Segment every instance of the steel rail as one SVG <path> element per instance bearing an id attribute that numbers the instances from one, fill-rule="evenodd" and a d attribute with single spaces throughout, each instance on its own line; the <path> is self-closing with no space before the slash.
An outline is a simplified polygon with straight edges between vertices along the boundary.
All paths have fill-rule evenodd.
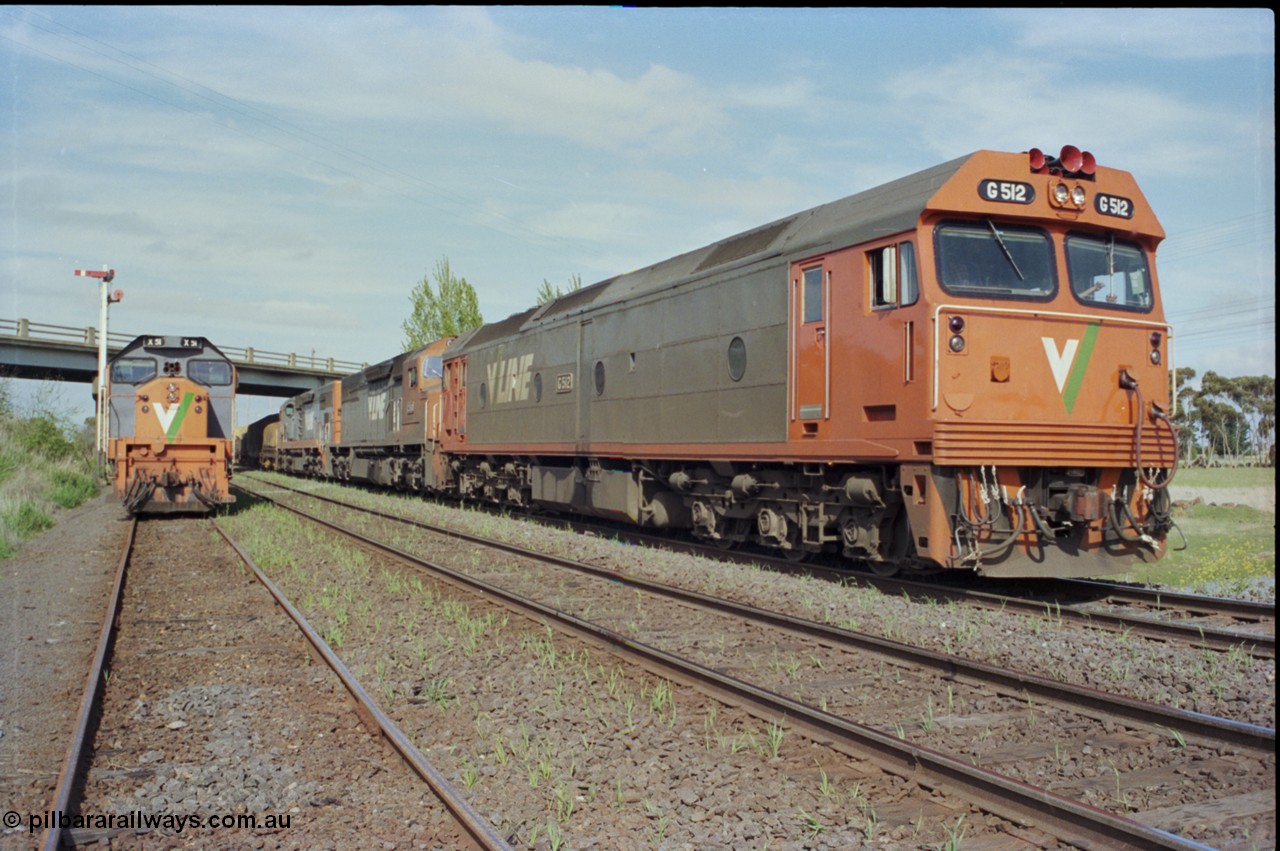
<path id="1" fill-rule="evenodd" d="M 931 598 L 973 604 L 995 610 L 1067 620 L 1087 628 L 1094 628 L 1161 641 L 1172 641 L 1202 649 L 1224 652 L 1241 649 L 1256 658 L 1275 658 L 1275 636 L 1249 634 L 1220 628 L 1113 613 L 1093 612 L 1064 605 L 966 588 L 836 569 L 808 562 L 795 562 L 761 553 L 744 554 L 691 542 L 656 537 L 635 531 L 594 525 L 579 518 L 544 518 L 534 518 L 535 522 L 554 524 L 573 530 L 605 529 L 628 540 L 647 543 L 720 561 L 774 565 L 786 572 L 803 570 L 813 575 L 860 583 L 887 593 L 907 594 L 914 599 Z M 308 493 L 279 483 L 261 482 L 267 486 Z"/>
<path id="2" fill-rule="evenodd" d="M 565 558 L 364 507 L 291 488 L 285 488 L 306 497 L 402 523 L 467 542 L 548 563 L 683 602 L 722 611 L 836 645 L 869 651 L 940 672 L 946 679 L 963 679 L 1040 698 L 1089 714 L 1103 713 L 1126 721 L 1171 730 L 1211 743 L 1227 744 L 1269 752 L 1275 751 L 1275 729 L 1167 706 L 950 655 L 856 631 L 848 630 L 654 581 L 639 578 Z"/>
<path id="3" fill-rule="evenodd" d="M 1223 598 L 1129 586 L 1117 583 L 1097 580 L 1069 579 L 1059 579 L 1054 582 L 1074 593 L 1097 595 L 1113 600 L 1142 604 L 1160 611 L 1167 603 L 1193 614 L 1220 615 L 1244 621 L 1262 623 L 1275 621 L 1275 603 L 1227 598 Z"/>
<path id="4" fill-rule="evenodd" d="M 1198 648 L 1224 652 L 1239 648 L 1258 658 L 1275 658 L 1275 638 L 1186 622 L 1157 620 L 1147 617 L 1094 611 L 971 588 L 957 587 L 894 577 L 884 577 L 833 569 L 814 564 L 789 562 L 784 559 L 761 554 L 746 556 L 686 542 L 667 541 L 634 534 L 633 539 L 656 540 L 663 546 L 685 548 L 709 558 L 773 563 L 783 569 L 793 571 L 799 568 L 841 579 L 852 580 L 888 593 L 906 593 L 915 598 L 932 597 L 936 599 L 972 603 L 996 610 L 1066 619 L 1085 627 L 1136 635 L 1148 639 L 1189 644 Z M 1199 607 L 1210 608 L 1216 599 L 1176 593 L 1153 592 L 1166 601 L 1195 610 Z M 1253 605 L 1246 601 L 1223 601 L 1216 608 L 1227 609 L 1239 602 L 1251 609 Z M 1275 607 L 1257 603 L 1264 610 L 1269 608 L 1273 620 Z M 1084 580 L 1055 580 L 1075 584 Z M 1110 595 L 1121 600 L 1121 591 Z M 576 520 L 571 522 L 578 526 L 585 525 Z M 1110 583 L 1098 583 L 1109 589 Z"/>
<path id="5" fill-rule="evenodd" d="M 1203 649 L 1226 651 L 1241 648 L 1258 658 L 1275 658 L 1275 636 L 1248 634 L 1220 628 L 1120 614 L 1092 611 L 1052 602 L 1045 602 L 975 590 L 959 590 L 907 580 L 877 580 L 870 580 L 876 584 L 887 582 L 918 595 L 928 595 L 960 601 L 970 600 L 994 609 L 1068 619 L 1086 625 L 1163 641 L 1174 641 Z"/>
<path id="6" fill-rule="evenodd" d="M 510 851 L 510 847 L 483 818 L 479 816 L 453 787 L 426 759 L 408 737 L 380 707 L 328 645 L 270 578 L 263 573 L 249 555 L 216 521 L 211 521 L 218 532 L 294 622 L 310 644 L 339 678 L 359 707 L 359 715 L 378 728 L 411 768 L 423 779 L 451 813 L 478 848 L 488 851 Z"/>
<path id="7" fill-rule="evenodd" d="M 574 634 L 605 644 L 680 682 L 698 687 L 731 704 L 750 704 L 758 715 L 782 717 L 820 743 L 832 744 L 833 737 L 842 751 L 873 760 L 887 771 L 932 786 L 949 785 L 979 807 L 1016 822 L 1033 825 L 1064 840 L 1084 847 L 1206 849 L 1204 845 L 964 762 L 952 756 L 906 742 L 644 644 L 570 614 L 445 567 L 283 503 L 274 504 L 332 530 L 522 612 L 538 614 Z M 919 775 L 923 772 L 932 778 L 931 784 Z"/>
<path id="8" fill-rule="evenodd" d="M 42 845 L 44 851 L 53 851 L 60 846 L 62 834 L 56 816 L 68 812 L 75 779 L 94 710 L 98 703 L 102 688 L 103 670 L 112 643 L 126 575 L 136 535 L 137 518 L 131 518 L 125 544 L 121 555 L 94 657 L 87 678 L 76 727 L 55 790 L 51 812 L 56 820 L 46 831 Z"/>
<path id="9" fill-rule="evenodd" d="M 1257 658 L 1275 658 L 1275 639 L 1273 635 L 1259 635 L 1185 622 L 1156 620 L 1148 617 L 1092 611 L 1059 604 L 968 588 L 836 569 L 806 562 L 794 562 L 765 554 L 728 551 L 690 542 L 658 538 L 641 533 L 612 531 L 634 541 L 651 542 L 659 546 L 697 554 L 715 560 L 772 564 L 789 573 L 801 569 L 813 574 L 841 580 L 851 580 L 887 593 L 909 594 L 913 599 L 929 598 L 969 603 L 996 610 L 1068 620 L 1081 626 L 1134 635 L 1152 640 L 1171 641 L 1220 652 L 1242 649 Z M 1179 606 L 1184 598 L 1194 607 L 1214 605 L 1203 601 L 1217 599 L 1175 593 L 1152 592 Z M 557 519 L 553 521 L 574 529 L 592 529 L 591 524 L 575 519 Z"/>

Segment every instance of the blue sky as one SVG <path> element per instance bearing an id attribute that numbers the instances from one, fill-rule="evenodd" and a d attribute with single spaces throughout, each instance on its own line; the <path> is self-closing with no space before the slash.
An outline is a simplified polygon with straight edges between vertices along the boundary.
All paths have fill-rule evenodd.
<path id="1" fill-rule="evenodd" d="M 499 320 L 532 304 L 541 283 L 595 282 L 973 151 L 1085 148 L 1103 164 L 1133 172 L 1168 233 L 1157 262 L 1180 365 L 1232 375 L 1275 373 L 1275 19 L 1269 10 L 624 9 L 620 8 L 137 8 L 0 6 L 0 198 L 0 317 L 80 326 L 97 325 L 96 290 L 73 269 L 113 266 L 126 299 L 112 309 L 112 328 L 135 333 L 202 333 L 220 343 L 373 362 L 398 352 L 411 289 L 443 257 L 475 286 L 486 320 Z"/>

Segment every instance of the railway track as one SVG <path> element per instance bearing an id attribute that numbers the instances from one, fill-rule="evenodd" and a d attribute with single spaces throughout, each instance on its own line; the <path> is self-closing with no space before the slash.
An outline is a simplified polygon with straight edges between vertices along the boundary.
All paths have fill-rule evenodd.
<path id="1" fill-rule="evenodd" d="M 950 584 L 864 579 L 889 592 L 896 591 L 918 597 L 965 601 L 987 608 L 1044 615 L 1089 628 L 1096 628 L 1157 641 L 1222 652 L 1243 652 L 1260 659 L 1275 659 L 1275 633 L 1274 604 L 1225 598 L 1215 598 L 1093 580 L 1050 579 L 1037 582 L 984 582 L 963 587 Z"/>
<path id="2" fill-rule="evenodd" d="M 1094 609 L 1117 611 L 1129 609 L 1145 617 L 1158 620 L 1173 620 L 1192 630 L 1210 629 L 1239 637 L 1240 643 L 1257 645 L 1260 651 L 1274 658 L 1275 603 L 1195 595 L 1107 581 L 1062 579 L 1046 582 L 1048 588 L 1040 591 L 1054 600 L 1086 613 Z M 1028 593 L 1038 593 L 1033 586 Z"/>
<path id="3" fill-rule="evenodd" d="M 921 600 L 955 601 L 995 610 L 1047 616 L 1065 622 L 1147 639 L 1224 652 L 1245 652 L 1262 659 L 1275 659 L 1275 603 L 1208 597 L 1103 581 L 1059 579 L 1034 580 L 984 580 L 979 578 L 916 580 L 831 569 L 820 564 L 797 562 L 763 553 L 727 550 L 693 542 L 643 534 L 631 528 L 599 524 L 588 521 L 538 517 L 537 521 L 651 546 L 742 564 L 764 564 L 781 572 L 806 574 L 877 589 L 885 594 L 904 595 Z"/>
<path id="4" fill-rule="evenodd" d="M 51 819 L 41 846 L 47 849 L 164 831 L 221 842 L 248 843 L 249 837 L 275 834 L 301 844 L 362 842 L 396 828 L 362 815 L 341 824 L 329 815 L 338 802 L 375 811 L 372 801 L 420 812 L 423 780 L 438 800 L 437 810 L 419 818 L 428 834 L 451 847 L 502 849 L 509 847 L 430 766 L 405 735 L 379 708 L 310 625 L 255 566 L 245 561 L 257 581 L 249 586 L 232 578 L 242 574 L 229 548 L 201 550 L 200 557 L 172 558 L 213 529 L 206 520 L 132 521 L 73 735 L 51 805 L 61 819 Z M 354 702 L 354 714 L 333 696 L 338 682 L 299 668 L 300 632 L 316 658 L 327 663 Z M 375 793 L 344 785 L 352 762 L 389 776 Z M 422 781 L 413 784 L 409 770 L 389 764 L 368 731 L 384 738 Z M 319 742 L 323 747 L 263 750 L 262 741 Z"/>
<path id="5" fill-rule="evenodd" d="M 1099 580 L 985 580 L 968 576 L 960 581 L 941 579 L 926 581 L 853 572 L 808 562 L 796 562 L 766 553 L 723 549 L 690 541 L 642 533 L 632 527 L 575 519 L 530 515 L 535 522 L 672 551 L 741 564 L 764 565 L 783 573 L 809 575 L 840 583 L 848 583 L 915 600 L 961 603 L 997 611 L 1049 617 L 1061 623 L 1220 652 L 1244 652 L 1261 659 L 1275 659 L 1275 603 L 1200 596 Z"/>
<path id="6" fill-rule="evenodd" d="M 837 581 L 849 581 L 895 595 L 907 595 L 914 599 L 961 602 L 994 610 L 1046 616 L 1083 627 L 1101 629 L 1148 639 L 1225 652 L 1246 652 L 1259 658 L 1275 659 L 1275 604 L 1192 595 L 1108 582 L 1058 579 L 1036 582 L 963 579 L 963 583 L 947 581 L 927 581 L 882 577 L 795 563 L 761 554 L 741 555 L 697 544 L 671 543 L 668 539 L 628 535 L 629 540 L 671 547 L 708 557 L 751 563 L 767 563 L 779 571 L 812 573 Z"/>
<path id="7" fill-rule="evenodd" d="M 976 804 L 1016 820 L 1037 824 L 1065 840 L 1175 847 L 1189 841 L 1127 816 L 1135 809 L 1124 790 L 1129 783 L 1115 763 L 1114 753 L 1143 751 L 1146 768 L 1161 761 L 1166 777 L 1223 754 L 1249 762 L 1260 775 L 1274 769 L 1274 730 L 1172 710 L 998 669 L 832 628 L 620 576 L 612 571 L 555 560 L 556 567 L 594 578 L 597 585 L 626 589 L 611 601 L 597 591 L 583 590 L 580 580 L 557 579 L 541 566 L 451 576 L 491 595 L 496 595 L 626 650 L 729 701 L 752 701 L 760 712 L 786 715 L 788 722 L 822 741 L 839 740 L 841 747 L 902 772 L 910 766 L 923 769 L 937 783 L 962 786 Z M 1066 795 L 1029 782 L 1057 762 L 1060 769 L 1093 753 L 1112 753 L 1110 786 L 1118 793 L 1110 801 L 1098 782 L 1057 782 Z M 876 679 L 879 664 L 878 703 L 901 708 L 927 694 L 928 715 L 866 724 L 851 722 L 875 714 L 874 707 L 849 701 L 832 682 Z M 633 614 L 601 618 L 582 614 L 595 606 L 608 612 L 627 612 L 626 592 L 662 595 L 674 608 L 662 610 L 646 601 L 648 627 Z M 697 652 L 687 634 L 730 636 L 736 652 Z M 1027 725 L 1052 738 L 1052 750 L 1027 745 Z M 744 659 L 772 659 L 772 681 Z M 964 728 L 986 720 L 985 732 L 961 744 Z M 507 547 L 508 554 L 545 563 L 545 556 Z M 1160 787 L 1155 771 L 1145 771 L 1143 788 Z M 768 635 L 750 635 L 740 624 L 749 619 Z M 1148 799 L 1146 809 L 1153 823 L 1165 818 Z M 1245 793 L 1234 805 L 1257 809 L 1258 803 Z M 670 623 L 687 625 L 671 640 Z M 550 597 L 549 587 L 576 588 Z M 726 620 L 710 620 L 705 612 L 714 609 Z M 993 735 L 990 718 L 1005 718 Z M 465 546 L 492 545 L 477 539 L 466 539 Z M 1190 805 L 1180 800 L 1179 817 L 1185 817 Z M 396 546 L 389 549 L 400 557 L 414 558 Z M 344 522 L 351 523 L 351 506 L 344 506 Z M 367 545 L 385 547 L 366 535 L 361 538 Z M 1020 765 L 1032 768 L 1018 777 Z M 1107 733 L 1097 732 L 1100 719 Z"/>
<path id="8" fill-rule="evenodd" d="M 1207 715 L 1221 715 L 1273 728 L 1274 701 L 1257 701 L 1247 682 L 1272 692 L 1272 681 L 1258 682 L 1274 662 L 1274 637 L 1262 636 L 1247 642 L 1235 631 L 1206 632 L 1199 628 L 1125 615 L 1110 617 L 1079 611 L 1057 599 L 1042 601 L 1020 594 L 996 594 L 978 589 L 881 578 L 812 566 L 750 558 L 737 553 L 640 536 L 618 528 L 551 519 L 524 520 L 628 544 L 651 545 L 660 553 L 688 553 L 745 567 L 816 580 L 805 604 L 792 607 L 795 613 L 815 620 L 842 625 L 879 621 L 880 634 L 895 639 L 906 633 L 923 646 L 1007 666 L 1034 664 L 1035 673 L 1058 681 L 1072 678 L 1099 691 L 1119 691 L 1148 701 L 1171 702 L 1162 693 L 1179 674 L 1171 665 L 1224 672 L 1220 682 L 1185 693 L 1176 705 Z M 1004 629 L 1029 630 L 1052 638 L 1034 658 L 1012 659 L 991 636 Z M 1077 628 L 1097 637 L 1084 639 L 1098 655 L 1097 663 L 1081 668 L 1075 660 L 1081 651 L 1065 654 L 1060 636 Z M 902 609 L 943 608 L 934 617 L 935 628 L 925 631 L 903 624 Z M 744 592 L 742 584 L 720 590 L 698 580 L 688 584 L 715 595 L 768 605 L 767 599 Z M 339 494 L 363 504 L 375 498 L 363 491 L 329 483 L 306 483 L 307 491 Z M 1211 605 L 1219 612 L 1230 609 L 1232 601 L 1195 602 L 1204 598 L 1175 594 L 1165 613 L 1183 596 L 1200 608 Z M 415 499 L 409 512 L 423 517 L 446 510 Z M 1141 597 L 1142 591 L 1103 582 L 1103 586 Z M 287 489 L 298 481 L 273 477 L 270 484 Z M 1144 671 L 1144 681 L 1131 683 L 1133 671 Z M 1275 607 L 1245 605 L 1247 613 Z M 491 512 L 484 507 L 470 506 L 478 516 Z M 1039 592 L 1058 583 L 1039 583 Z M 1065 584 L 1079 595 L 1079 583 Z"/>

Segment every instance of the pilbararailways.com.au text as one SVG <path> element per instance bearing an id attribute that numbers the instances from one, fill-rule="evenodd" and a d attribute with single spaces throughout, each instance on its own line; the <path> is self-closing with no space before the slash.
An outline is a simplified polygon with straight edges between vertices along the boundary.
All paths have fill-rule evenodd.
<path id="1" fill-rule="evenodd" d="M 55 828 L 63 830 L 157 830 L 180 833 L 186 830 L 215 829 L 262 829 L 271 830 L 288 829 L 291 825 L 291 814 L 222 814 L 209 816 L 156 813 L 135 810 L 123 813 L 71 814 L 55 811 L 27 815 L 25 820 L 28 834 Z M 4 815 L 4 827 L 13 829 L 23 821 L 18 813 L 10 811 Z"/>

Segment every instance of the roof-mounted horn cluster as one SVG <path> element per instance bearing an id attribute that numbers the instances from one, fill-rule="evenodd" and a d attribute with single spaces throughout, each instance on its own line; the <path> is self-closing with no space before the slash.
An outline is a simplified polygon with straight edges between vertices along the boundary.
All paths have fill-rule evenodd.
<path id="1" fill-rule="evenodd" d="M 1030 171 L 1037 174 L 1046 174 L 1090 180 L 1094 180 L 1097 164 L 1093 155 L 1072 145 L 1064 145 L 1056 159 L 1037 148 L 1033 148 L 1028 152 Z"/>

